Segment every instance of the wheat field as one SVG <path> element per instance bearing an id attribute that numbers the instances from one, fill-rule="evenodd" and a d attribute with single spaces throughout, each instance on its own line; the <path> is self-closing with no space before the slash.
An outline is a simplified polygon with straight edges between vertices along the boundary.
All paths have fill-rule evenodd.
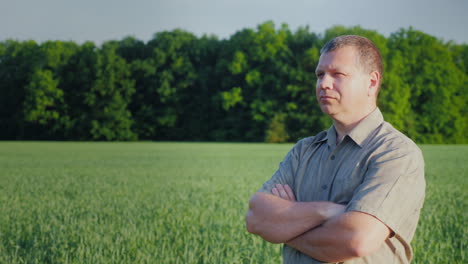
<path id="1" fill-rule="evenodd" d="M 135 142 L 131 143 L 52 142 L 0 142 L 0 263 L 248 263 L 281 263 L 281 246 L 267 243 L 246 232 L 244 222 L 248 199 L 273 173 L 292 144 L 204 143 Z M 467 181 L 468 145 L 421 145 L 426 163 L 427 195 L 418 229 L 412 243 L 415 256 L 413 263 L 467 263 Z"/>

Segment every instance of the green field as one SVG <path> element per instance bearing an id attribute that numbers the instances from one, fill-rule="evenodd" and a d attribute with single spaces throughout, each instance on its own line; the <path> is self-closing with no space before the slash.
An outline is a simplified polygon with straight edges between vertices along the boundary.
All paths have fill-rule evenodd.
<path id="1" fill-rule="evenodd" d="M 79 143 L 25 142 L 0 142 L 0 263 L 281 263 L 280 246 L 266 243 L 245 231 L 244 218 L 249 197 L 275 170 L 278 164 L 293 145 L 207 143 Z M 426 201 L 413 245 L 415 254 L 414 263 L 467 263 L 468 222 L 467 217 L 467 196 L 468 146 L 422 145 L 426 166 L 427 192 Z"/>

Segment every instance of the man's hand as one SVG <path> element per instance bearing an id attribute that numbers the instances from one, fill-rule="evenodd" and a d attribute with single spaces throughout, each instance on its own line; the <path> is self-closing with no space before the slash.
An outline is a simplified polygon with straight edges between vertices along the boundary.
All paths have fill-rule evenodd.
<path id="1" fill-rule="evenodd" d="M 283 199 L 290 201 L 295 202 L 296 200 L 294 193 L 289 185 L 285 184 L 287 185 L 276 184 L 276 187 L 275 187 L 271 190 L 272 194 Z"/>

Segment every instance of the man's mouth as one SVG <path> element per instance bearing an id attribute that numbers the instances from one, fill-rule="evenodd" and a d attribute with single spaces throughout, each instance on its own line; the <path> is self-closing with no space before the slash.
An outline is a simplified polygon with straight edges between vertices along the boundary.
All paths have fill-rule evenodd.
<path id="1" fill-rule="evenodd" d="M 320 96 L 320 100 L 327 100 L 336 99 L 334 97 L 330 96 Z"/>

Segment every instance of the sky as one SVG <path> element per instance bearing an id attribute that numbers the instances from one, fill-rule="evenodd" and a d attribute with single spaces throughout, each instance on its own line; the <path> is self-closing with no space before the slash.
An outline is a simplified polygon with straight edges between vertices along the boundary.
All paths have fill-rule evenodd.
<path id="1" fill-rule="evenodd" d="M 309 26 L 310 31 L 320 34 L 335 25 L 352 26 L 358 25 L 366 29 L 375 30 L 386 37 L 402 28 L 412 27 L 445 41 L 451 40 L 459 44 L 463 43 L 468 44 L 468 0 L 294 0 L 78 0 L 0 0 L 0 42 L 6 39 L 25 40 L 32 39 L 38 42 L 50 40 L 74 41 L 78 43 L 92 41 L 98 44 L 108 40 L 120 40 L 127 36 L 132 36 L 144 41 L 150 40 L 155 33 L 180 28 L 200 36 L 204 34 L 215 35 L 221 38 L 228 38 L 236 32 L 245 28 L 255 28 L 261 23 L 272 20 L 278 28 L 284 22 L 294 31 L 301 26 Z"/>

